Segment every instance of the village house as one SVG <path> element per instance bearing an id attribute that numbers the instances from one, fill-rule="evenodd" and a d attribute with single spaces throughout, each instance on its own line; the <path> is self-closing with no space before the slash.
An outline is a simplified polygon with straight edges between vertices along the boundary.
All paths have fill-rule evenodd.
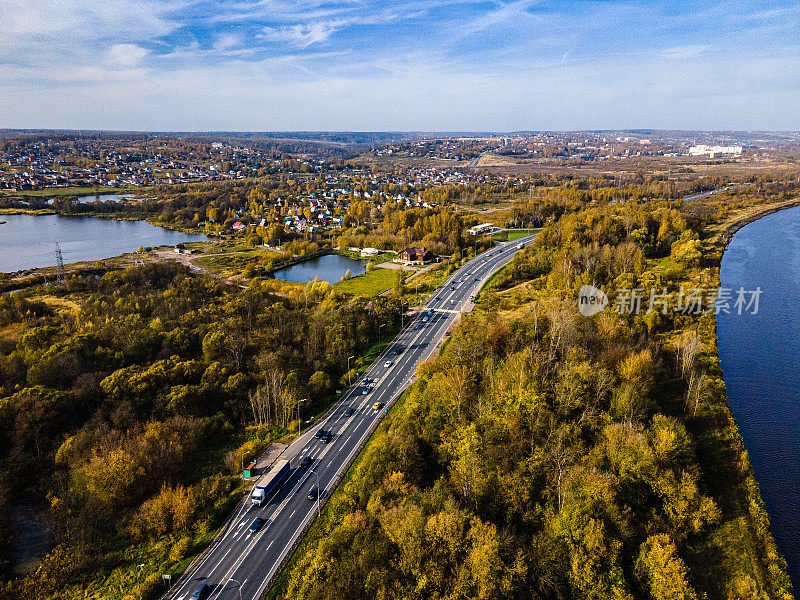
<path id="1" fill-rule="evenodd" d="M 435 255 L 428 249 L 423 247 L 424 248 L 407 248 L 401 251 L 393 261 L 405 265 L 422 265 L 434 262 L 437 260 L 437 256 Z"/>

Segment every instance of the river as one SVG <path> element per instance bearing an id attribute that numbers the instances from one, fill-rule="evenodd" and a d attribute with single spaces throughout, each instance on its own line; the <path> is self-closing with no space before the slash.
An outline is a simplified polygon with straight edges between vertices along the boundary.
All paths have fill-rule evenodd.
<path id="1" fill-rule="evenodd" d="M 0 221 L 7 221 L 0 225 L 0 272 L 12 272 L 25 269 L 56 265 L 55 247 L 58 242 L 65 263 L 103 259 L 134 251 L 140 246 L 152 246 L 171 245 L 181 242 L 209 240 L 208 236 L 182 233 L 151 225 L 145 221 L 124 221 L 87 217 L 67 217 L 55 215 L 0 214 Z"/>
<path id="2" fill-rule="evenodd" d="M 772 531 L 779 549 L 787 561 L 794 590 L 800 589 L 800 311 L 797 303 L 800 298 L 800 208 L 792 208 L 769 215 L 744 227 L 734 235 L 724 254 L 721 265 L 721 287 L 753 289 L 760 286 L 762 293 L 757 314 L 721 314 L 717 317 L 719 349 L 730 406 L 736 418 L 771 520 Z"/>

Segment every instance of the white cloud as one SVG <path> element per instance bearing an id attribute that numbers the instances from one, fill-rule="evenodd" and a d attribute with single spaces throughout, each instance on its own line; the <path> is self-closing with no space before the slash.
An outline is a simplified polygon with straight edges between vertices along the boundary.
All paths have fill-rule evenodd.
<path id="1" fill-rule="evenodd" d="M 660 126 L 697 127 L 799 127 L 791 94 L 800 93 L 800 51 L 778 41 L 781 37 L 749 25 L 737 30 L 717 13 L 712 18 L 698 10 L 672 15 L 662 5 L 611 2 L 550 5 L 529 0 L 483 3 L 468 0 L 416 0 L 387 4 L 373 0 L 261 0 L 98 0 L 0 0 L 0 127 L 90 127 L 124 129 L 494 129 Z M 788 22 L 784 36 L 796 44 L 795 31 Z M 185 7 L 202 4 L 202 12 Z"/>
<path id="2" fill-rule="evenodd" d="M 108 58 L 110 65 L 118 67 L 132 67 L 138 65 L 144 58 L 149 51 L 135 44 L 126 44 L 116 44 L 110 47 L 108 51 Z"/>
<path id="3" fill-rule="evenodd" d="M 214 43 L 214 50 L 221 51 L 225 51 L 240 45 L 241 43 L 241 39 L 239 35 L 233 34 L 224 34 L 219 36 L 218 36 Z"/>
<path id="4" fill-rule="evenodd" d="M 698 58 L 713 48 L 710 44 L 699 44 L 697 45 L 685 45 L 666 48 L 661 51 L 661 56 L 667 59 L 678 60 L 686 60 Z"/>
<path id="5" fill-rule="evenodd" d="M 336 31 L 348 22 L 344 21 L 332 21 L 330 22 L 322 22 L 276 27 L 265 27 L 258 37 L 266 41 L 277 42 L 289 42 L 301 48 L 307 47 L 313 44 L 325 41 Z"/>

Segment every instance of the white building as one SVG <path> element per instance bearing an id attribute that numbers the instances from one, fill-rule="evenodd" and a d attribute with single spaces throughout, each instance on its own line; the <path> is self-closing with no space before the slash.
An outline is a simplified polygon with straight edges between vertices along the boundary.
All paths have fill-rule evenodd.
<path id="1" fill-rule="evenodd" d="M 693 146 L 689 148 L 689 155 L 693 156 L 708 155 L 713 158 L 715 155 L 722 154 L 732 154 L 737 156 L 742 154 L 742 146 L 721 146 L 717 145 L 713 146 L 709 146 L 700 144 L 702 145 Z"/>
<path id="2" fill-rule="evenodd" d="M 482 235 L 486 234 L 491 233 L 497 228 L 491 223 L 484 223 L 472 227 L 467 230 L 468 234 L 472 236 Z"/>

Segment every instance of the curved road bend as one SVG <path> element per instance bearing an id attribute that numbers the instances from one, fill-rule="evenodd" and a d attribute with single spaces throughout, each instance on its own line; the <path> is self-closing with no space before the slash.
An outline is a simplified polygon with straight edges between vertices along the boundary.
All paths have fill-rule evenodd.
<path id="1" fill-rule="evenodd" d="M 422 311 L 389 345 L 385 353 L 363 374 L 375 381 L 369 394 L 362 394 L 363 386 L 356 384 L 328 411 L 326 420 L 317 423 L 285 450 L 281 458 L 290 458 L 292 471 L 268 503 L 259 507 L 247 502 L 237 510 L 225 527 L 221 536 L 163 598 L 171 600 L 192 600 L 193 591 L 203 582 L 210 586 L 205 597 L 210 600 L 236 600 L 240 590 L 242 600 L 257 600 L 272 581 L 283 561 L 316 513 L 316 502 L 308 500 L 309 491 L 318 484 L 328 495 L 385 413 L 381 410 L 373 410 L 373 405 L 380 401 L 387 409 L 412 381 L 419 363 L 429 358 L 436 350 L 450 327 L 489 277 L 512 259 L 520 244 L 529 244 L 536 234 L 496 246 L 473 259 L 454 272 L 429 300 Z M 314 438 L 314 433 L 321 427 L 332 432 L 334 438 L 326 444 Z M 249 526 L 257 516 L 266 520 L 260 531 L 251 534 Z M 304 456 L 314 459 L 310 469 L 297 468 Z M 355 412 L 346 418 L 344 412 L 349 406 Z"/>

